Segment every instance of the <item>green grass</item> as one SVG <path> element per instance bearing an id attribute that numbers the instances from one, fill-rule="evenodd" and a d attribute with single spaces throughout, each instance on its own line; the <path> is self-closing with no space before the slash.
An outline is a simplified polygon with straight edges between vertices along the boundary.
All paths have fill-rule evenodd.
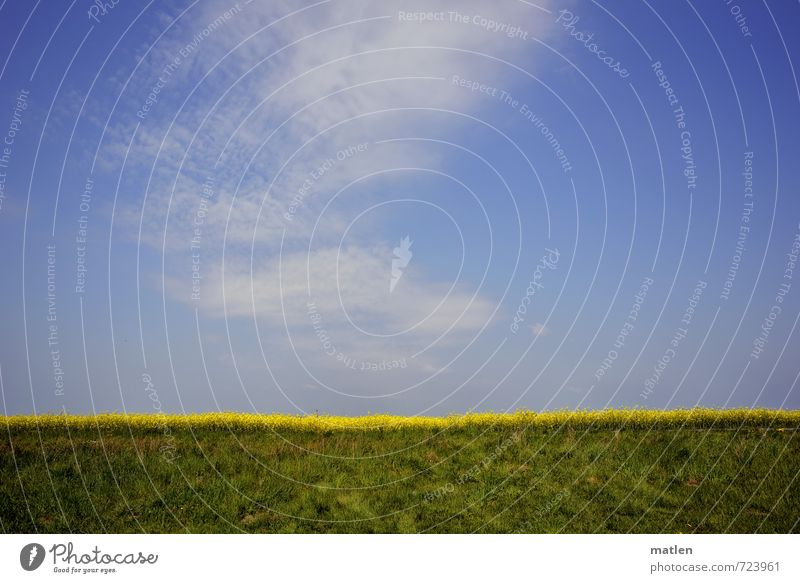
<path id="1" fill-rule="evenodd" d="M 360 418 L 347 423 L 322 416 L 286 422 L 287 416 L 172 417 L 168 416 L 81 418 L 52 417 L 38 422 L 32 417 L 0 418 L 0 526 L 3 532 L 644 532 L 798 532 L 800 515 L 800 412 L 669 412 L 615 412 L 605 413 L 491 415 L 389 423 Z"/>

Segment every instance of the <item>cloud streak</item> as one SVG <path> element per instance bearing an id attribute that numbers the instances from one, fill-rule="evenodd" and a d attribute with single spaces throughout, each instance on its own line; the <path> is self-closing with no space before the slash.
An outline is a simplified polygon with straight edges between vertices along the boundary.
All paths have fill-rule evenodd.
<path id="1" fill-rule="evenodd" d="M 419 4 L 419 11 L 402 2 L 322 2 L 300 6 L 287 2 L 200 6 L 179 20 L 148 54 L 127 98 L 140 107 L 155 86 L 162 85 L 143 120 L 117 120 L 103 154 L 113 160 L 137 127 L 129 158 L 133 173 L 128 187 L 148 191 L 143 215 L 139 204 L 123 207 L 118 220 L 138 237 L 142 222 L 141 243 L 165 250 L 165 289 L 172 298 L 194 304 L 208 317 L 250 317 L 274 327 L 284 323 L 301 344 L 310 333 L 307 302 L 313 302 L 326 320 L 327 330 L 348 350 L 390 354 L 435 351 L 437 346 L 466 344 L 490 319 L 495 303 L 467 282 L 442 281 L 411 267 L 389 297 L 393 234 L 383 235 L 379 225 L 362 230 L 342 247 L 342 235 L 356 215 L 385 198 L 380 189 L 357 188 L 358 196 L 348 195 L 354 185 L 397 168 L 436 168 L 443 161 L 429 149 L 384 139 L 458 133 L 465 120 L 448 111 L 480 114 L 482 96 L 450 82 L 453 75 L 496 84 L 504 73 L 488 56 L 514 61 L 531 48 L 526 38 L 543 35 L 548 14 L 525 3 L 510 2 L 490 9 L 480 2 Z M 196 278 L 188 279 L 189 264 Z"/>

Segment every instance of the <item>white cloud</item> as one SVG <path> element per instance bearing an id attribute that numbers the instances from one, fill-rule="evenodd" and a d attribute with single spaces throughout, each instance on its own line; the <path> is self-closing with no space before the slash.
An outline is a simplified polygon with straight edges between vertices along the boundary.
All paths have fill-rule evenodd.
<path id="1" fill-rule="evenodd" d="M 318 331 L 322 330 L 338 352 L 369 362 L 405 358 L 416 370 L 430 373 L 441 364 L 441 351 L 458 351 L 469 343 L 490 321 L 495 307 L 490 300 L 461 284 L 452 286 L 445 282 L 426 281 L 415 270 L 408 268 L 394 292 L 389 292 L 392 253 L 391 246 L 377 246 L 368 250 L 360 247 L 319 249 L 308 254 L 294 253 L 262 261 L 251 273 L 248 265 L 240 260 L 227 261 L 224 275 L 214 267 L 209 271 L 203 266 L 198 305 L 205 316 L 256 317 L 260 331 L 288 348 L 290 342 L 300 357 L 324 365 L 336 366 L 334 360 L 324 354 Z M 171 297 L 186 300 L 192 292 L 190 278 L 168 276 L 166 288 Z"/>
<path id="2" fill-rule="evenodd" d="M 214 195 L 207 201 L 201 224 L 202 298 L 199 304 L 206 315 L 256 318 L 273 326 L 285 321 L 300 343 L 308 339 L 307 289 L 343 348 L 378 354 L 417 350 L 440 338 L 440 345 L 464 345 L 486 322 L 494 308 L 492 299 L 471 292 L 463 281 L 447 296 L 451 282 L 427 279 L 410 267 L 394 294 L 387 294 L 391 248 L 374 243 L 380 236 L 350 241 L 341 254 L 337 251 L 342 232 L 355 213 L 382 196 L 377 192 L 327 208 L 323 220 L 316 224 L 321 211 L 339 189 L 370 174 L 397 167 L 438 167 L 439 161 L 429 150 L 400 143 L 376 144 L 379 139 L 430 134 L 449 135 L 467 124 L 456 115 L 418 109 L 446 109 L 477 116 L 491 98 L 450 83 L 453 74 L 506 89 L 511 69 L 477 53 L 530 65 L 531 42 L 486 29 L 480 22 L 400 22 L 398 12 L 442 10 L 487 17 L 526 30 L 531 38 L 543 34 L 552 17 L 527 3 L 509 2 L 496 6 L 477 1 L 428 3 L 348 1 L 325 3 L 284 18 L 301 7 L 291 2 L 252 2 L 218 28 L 172 72 L 149 115 L 140 125 L 128 162 L 139 171 L 141 188 L 150 179 L 141 240 L 159 250 L 166 240 L 167 287 L 172 297 L 189 302 L 187 259 L 189 241 L 196 232 L 203 181 L 214 175 Z M 230 6 L 207 3 L 190 12 L 150 53 L 125 95 L 126 115 L 115 117 L 104 155 L 118 160 L 136 121 L 133 115 L 165 67 L 194 36 Z M 414 329 L 394 339 L 376 339 L 355 331 L 342 306 L 356 323 L 384 332 Z M 139 199 L 121 211 L 122 222 L 138 231 L 141 203 Z M 335 153 L 357 144 L 368 144 L 366 150 L 339 162 Z M 329 158 L 337 161 L 317 179 L 312 177 Z M 312 184 L 304 196 L 298 192 L 310 176 Z M 304 251 L 315 226 L 313 251 Z M 223 162 L 214 167 L 224 149 Z"/>
<path id="3" fill-rule="evenodd" d="M 531 330 L 534 336 L 544 336 L 549 334 L 550 330 L 544 324 L 540 323 L 536 323 L 531 326 Z"/>
<path id="4" fill-rule="evenodd" d="M 441 10 L 449 20 L 448 11 L 485 17 L 541 35 L 550 16 L 526 3 L 512 2 L 490 7 L 480 2 L 445 2 L 429 3 L 342 1 L 304 9 L 292 2 L 249 3 L 202 41 L 167 79 L 150 114 L 141 124 L 129 162 L 149 171 L 157 156 L 146 212 L 156 218 L 145 223 L 160 232 L 171 200 L 168 244 L 180 246 L 193 220 L 199 188 L 208 173 L 214 171 L 219 187 L 207 218 L 207 235 L 220 239 L 225 231 L 229 242 L 278 242 L 287 223 L 282 216 L 308 174 L 343 147 L 416 132 L 438 126 L 449 131 L 466 122 L 454 115 L 414 110 L 384 112 L 399 108 L 435 108 L 474 113 L 488 97 L 450 83 L 453 74 L 505 88 L 512 70 L 478 53 L 514 61 L 532 49 L 531 42 L 489 30 L 480 22 L 402 22 L 398 13 Z M 210 2 L 189 13 L 153 50 L 129 89 L 125 120 L 113 125 L 106 155 L 119 161 L 137 118 L 132 115 L 167 66 L 195 36 L 230 6 Z M 382 168 L 437 163 L 412 148 L 377 146 L 367 155 L 350 158 L 314 188 L 328 195 L 357 178 Z M 327 197 L 307 197 L 303 210 L 285 236 L 303 239 Z M 224 148 L 224 162 L 213 170 Z M 160 246 L 163 232 L 152 241 Z M 255 230 L 259 210 L 262 218 Z"/>
<path id="5" fill-rule="evenodd" d="M 308 322 L 308 303 L 312 302 L 330 326 L 343 326 L 351 322 L 376 334 L 391 334 L 408 329 L 410 334 L 418 338 L 434 339 L 452 328 L 473 332 L 485 324 L 494 308 L 487 299 L 466 289 L 465 284 L 452 286 L 447 282 L 428 282 L 409 267 L 393 293 L 389 291 L 392 251 L 390 246 L 377 246 L 370 249 L 354 246 L 345 249 L 325 248 L 306 253 L 293 253 L 260 261 L 251 272 L 248 264 L 240 259 L 227 260 L 224 274 L 217 265 L 207 268 L 203 264 L 198 306 L 208 315 L 235 317 L 256 315 L 272 325 L 285 322 L 289 328 L 306 326 Z M 181 277 L 168 276 L 167 289 L 173 298 L 187 300 L 191 293 L 191 278 Z"/>

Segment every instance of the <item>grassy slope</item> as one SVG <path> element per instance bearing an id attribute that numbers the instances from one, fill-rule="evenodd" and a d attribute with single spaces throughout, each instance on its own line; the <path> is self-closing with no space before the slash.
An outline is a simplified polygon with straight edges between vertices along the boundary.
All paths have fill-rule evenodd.
<path id="1" fill-rule="evenodd" d="M 628 412 L 494 415 L 425 420 L 380 417 L 345 419 L 268 416 L 138 417 L 68 418 L 35 419 L 18 417 L 0 419 L 0 525 L 5 532 L 181 532 L 473 532 L 787 532 L 800 530 L 800 439 L 796 438 L 800 412 Z"/>

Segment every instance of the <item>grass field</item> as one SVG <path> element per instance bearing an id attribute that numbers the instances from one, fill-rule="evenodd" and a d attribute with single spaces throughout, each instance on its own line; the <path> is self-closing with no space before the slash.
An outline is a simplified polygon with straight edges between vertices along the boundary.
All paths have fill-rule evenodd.
<path id="1" fill-rule="evenodd" d="M 3 532 L 730 532 L 797 532 L 800 528 L 800 412 L 763 410 L 613 411 L 491 414 L 431 418 L 372 416 L 355 418 L 227 414 L 189 415 L 24 416 L 0 418 L 0 526 Z"/>

